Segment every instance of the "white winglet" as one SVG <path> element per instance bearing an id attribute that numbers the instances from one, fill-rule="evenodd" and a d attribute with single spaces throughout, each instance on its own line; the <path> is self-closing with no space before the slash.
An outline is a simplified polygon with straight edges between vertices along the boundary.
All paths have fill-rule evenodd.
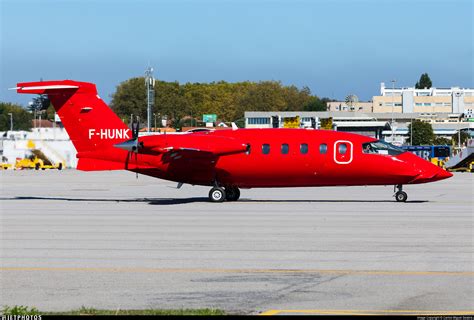
<path id="1" fill-rule="evenodd" d="M 68 85 L 48 85 L 46 86 L 41 86 L 23 87 L 16 88 L 19 89 L 25 90 L 29 90 L 54 89 L 72 89 L 79 88 L 78 86 Z"/>
<path id="2" fill-rule="evenodd" d="M 231 122 L 232 129 L 235 130 L 239 129 L 239 127 L 233 122 Z"/>

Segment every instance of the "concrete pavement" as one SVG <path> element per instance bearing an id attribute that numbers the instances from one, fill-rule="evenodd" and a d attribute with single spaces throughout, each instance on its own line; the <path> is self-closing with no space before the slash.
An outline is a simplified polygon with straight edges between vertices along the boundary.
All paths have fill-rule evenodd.
<path id="1" fill-rule="evenodd" d="M 430 184 L 407 186 L 408 203 L 396 203 L 392 197 L 393 187 L 351 187 L 242 190 L 241 201 L 228 203 L 210 203 L 206 200 L 209 188 L 185 186 L 177 191 L 173 183 L 124 172 L 83 172 L 68 170 L 64 171 L 1 171 L 0 305 L 28 305 L 43 310 L 66 310 L 82 307 L 121 309 L 154 308 L 195 308 L 214 307 L 241 314 L 280 310 L 333 312 L 387 310 L 468 312 L 474 310 L 473 174 L 457 172 L 453 178 Z"/>

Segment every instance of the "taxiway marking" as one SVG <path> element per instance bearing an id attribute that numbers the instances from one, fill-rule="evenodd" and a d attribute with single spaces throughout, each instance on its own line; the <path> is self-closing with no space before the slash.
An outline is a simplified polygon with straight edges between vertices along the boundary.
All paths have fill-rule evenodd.
<path id="1" fill-rule="evenodd" d="M 259 314 L 262 315 L 267 315 L 290 314 L 313 314 L 336 315 L 474 315 L 474 310 L 467 310 L 463 311 L 459 310 L 396 310 L 341 310 L 319 309 L 310 310 L 269 310 Z"/>

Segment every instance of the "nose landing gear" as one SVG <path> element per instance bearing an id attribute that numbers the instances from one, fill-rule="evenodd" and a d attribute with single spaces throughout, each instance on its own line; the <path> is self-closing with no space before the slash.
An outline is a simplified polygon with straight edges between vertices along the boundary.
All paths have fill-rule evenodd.
<path id="1" fill-rule="evenodd" d="M 407 198 L 408 197 L 406 192 L 402 191 L 402 185 L 396 185 L 394 188 L 394 192 L 396 188 L 397 189 L 399 190 L 394 195 L 397 202 L 406 202 Z"/>

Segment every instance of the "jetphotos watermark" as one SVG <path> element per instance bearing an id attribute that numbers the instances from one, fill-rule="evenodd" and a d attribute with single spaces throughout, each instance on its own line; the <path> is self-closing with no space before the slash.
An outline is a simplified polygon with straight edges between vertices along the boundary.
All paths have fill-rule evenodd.
<path id="1" fill-rule="evenodd" d="M 41 320 L 43 316 L 39 315 L 2 315 L 1 318 L 1 320 Z"/>

